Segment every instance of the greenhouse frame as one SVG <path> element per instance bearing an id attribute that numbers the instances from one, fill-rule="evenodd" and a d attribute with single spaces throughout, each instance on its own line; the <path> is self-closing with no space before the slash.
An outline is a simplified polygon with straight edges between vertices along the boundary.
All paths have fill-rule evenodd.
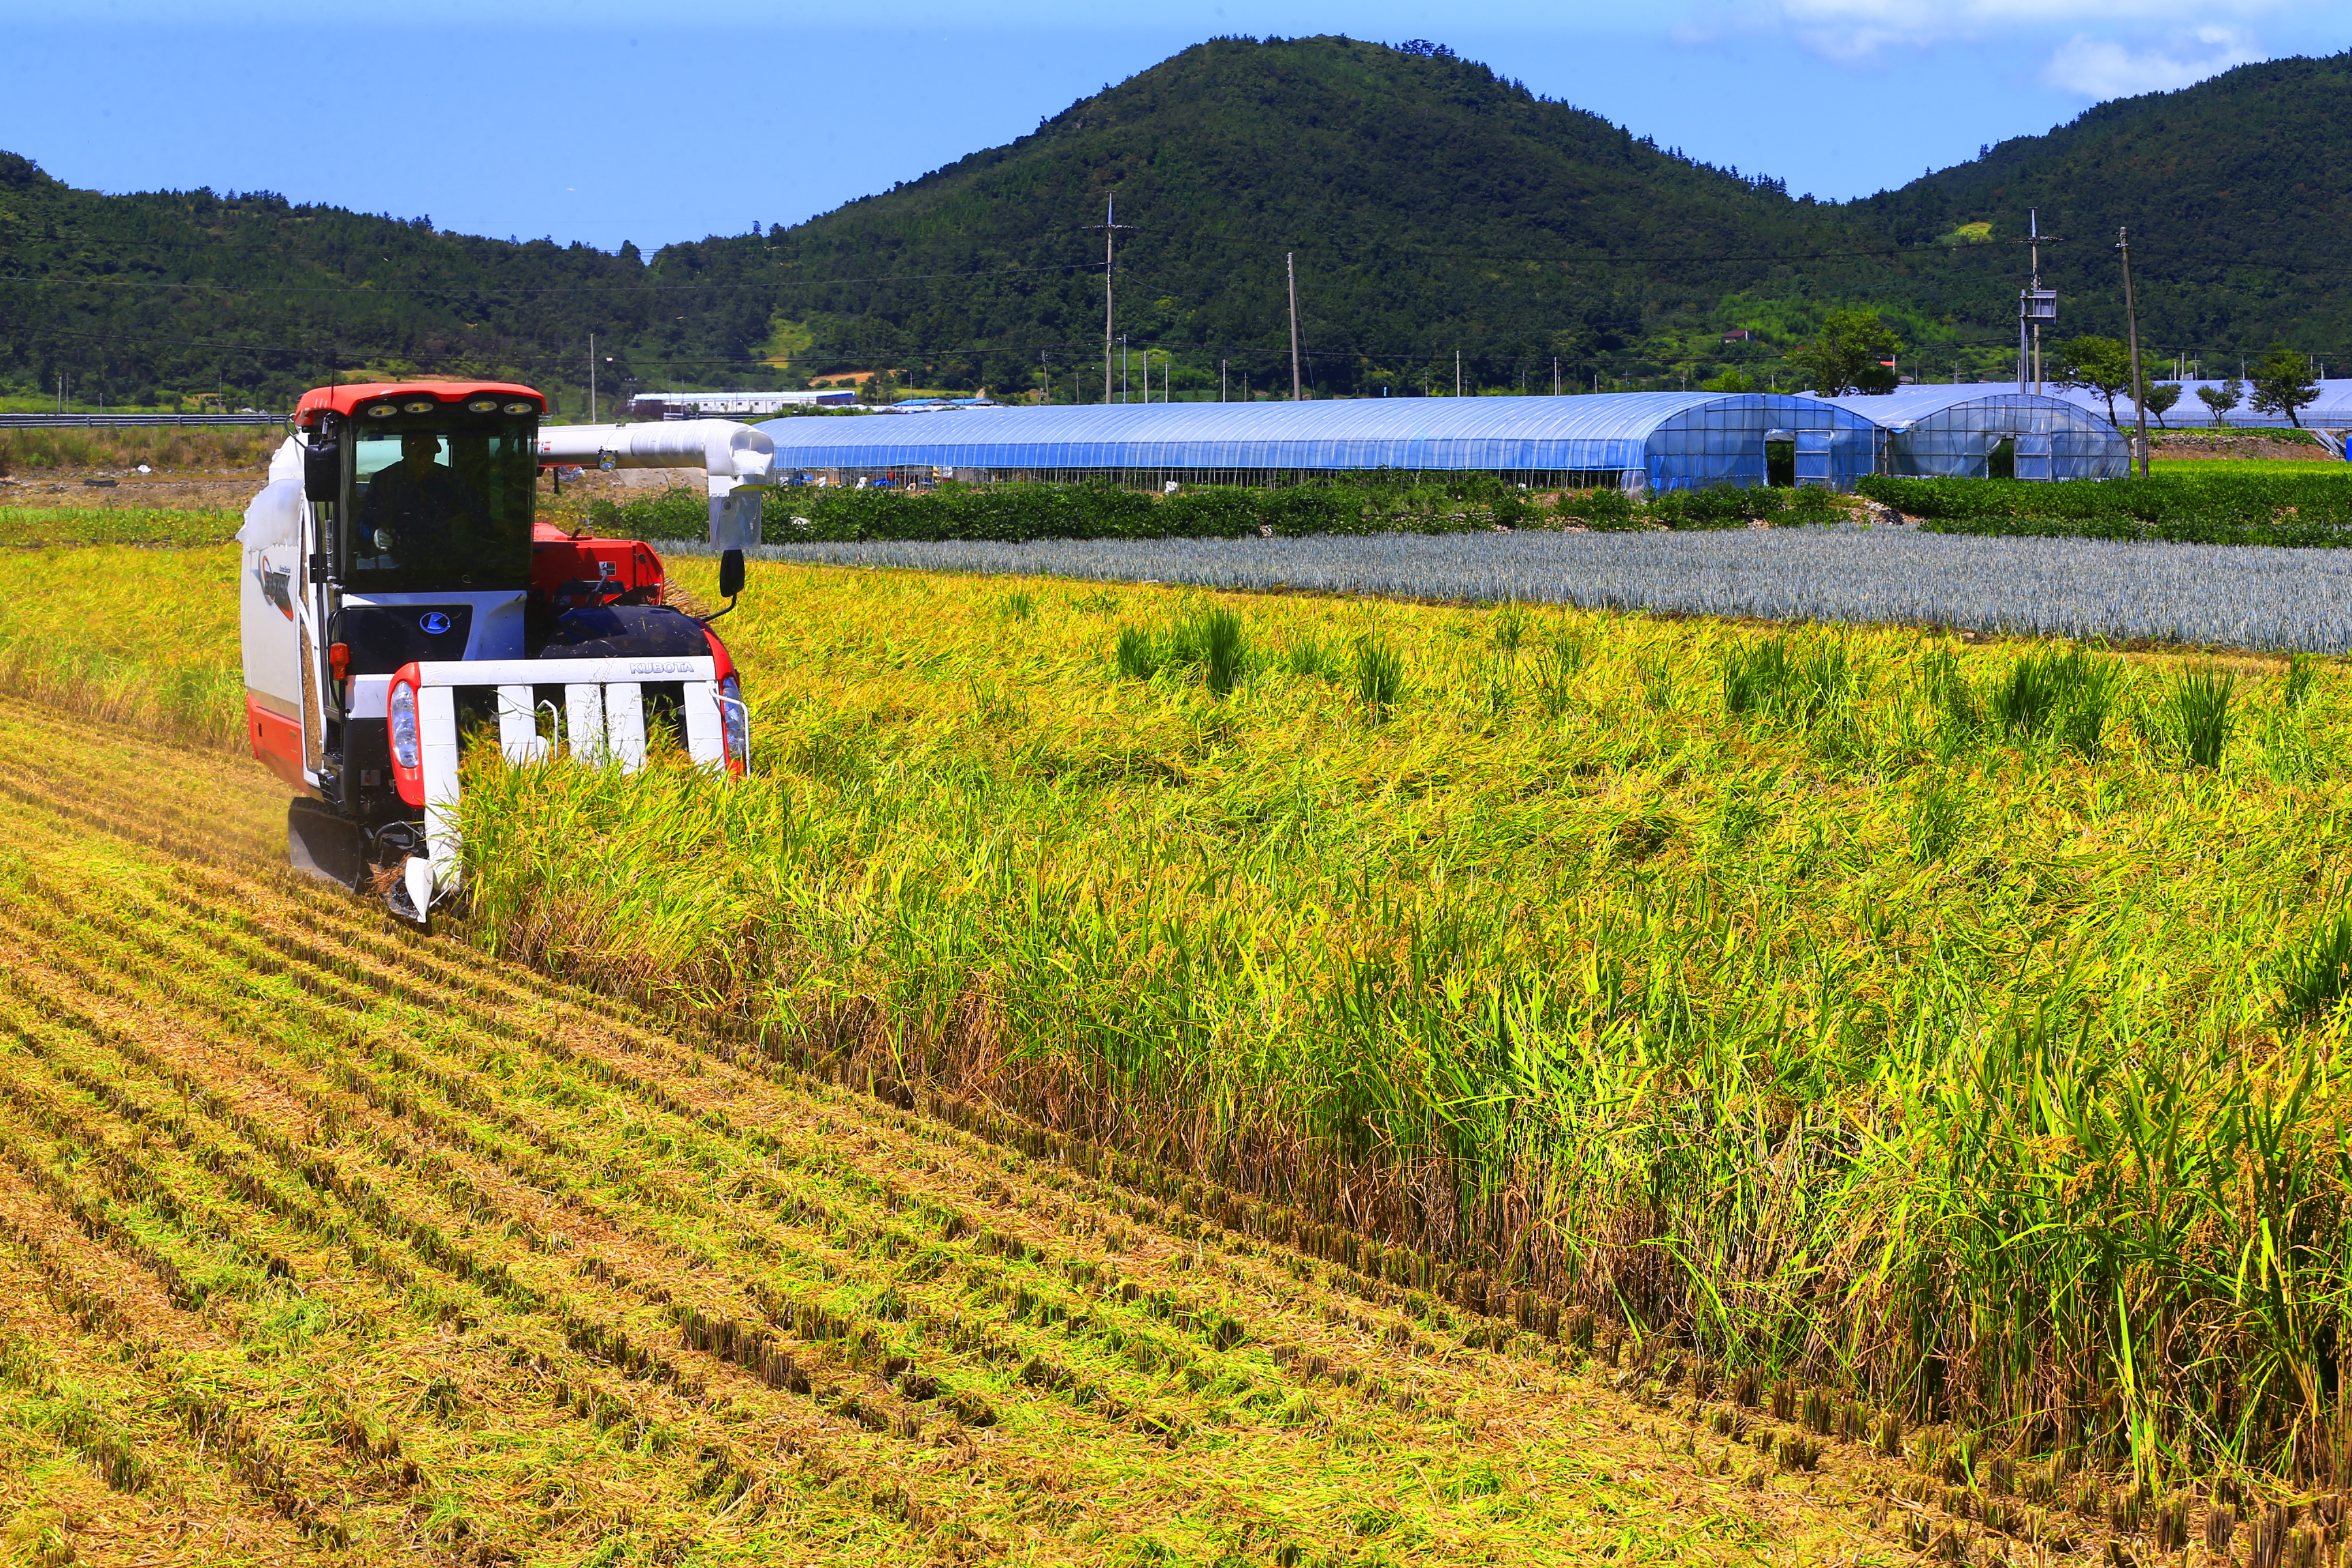
<path id="1" fill-rule="evenodd" d="M 2000 385 L 1945 384 L 1902 387 L 1888 395 L 1843 396 L 1827 401 L 1874 421 L 1885 432 L 1880 471 L 1901 477 L 2011 478 L 2030 480 L 2126 478 L 2130 470 L 2128 440 L 2103 416 L 2067 399 L 2017 392 Z"/>
<path id="2" fill-rule="evenodd" d="M 971 481 L 1106 479 L 1160 488 L 1169 484 L 1279 485 L 1382 471 L 1399 476 L 1486 473 L 1538 489 L 1606 488 L 1656 491 L 1785 482 L 1847 489 L 1874 469 L 1879 434 L 1870 418 L 1821 399 L 1779 395 L 1654 392 L 1559 397 L 1389 398 L 1288 403 L 1104 405 L 954 410 L 893 417 L 800 416 L 760 425 L 775 441 L 779 468 L 843 480 L 922 469 Z"/>

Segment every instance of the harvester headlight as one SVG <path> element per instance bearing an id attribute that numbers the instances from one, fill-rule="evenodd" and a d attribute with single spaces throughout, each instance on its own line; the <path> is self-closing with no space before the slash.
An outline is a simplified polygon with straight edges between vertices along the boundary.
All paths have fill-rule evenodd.
<path id="1" fill-rule="evenodd" d="M 422 763 L 415 690 L 404 683 L 395 683 L 390 689 L 387 706 L 391 747 L 396 765 L 404 769 L 415 769 Z"/>
<path id="2" fill-rule="evenodd" d="M 437 405 L 432 399 L 418 399 L 410 401 L 402 405 L 404 411 L 412 415 L 433 413 Z"/>
<path id="3" fill-rule="evenodd" d="M 730 673 L 719 681 L 719 698 L 721 710 L 722 731 L 730 772 L 740 773 L 748 769 L 748 710 L 741 698 L 739 677 Z"/>
<path id="4" fill-rule="evenodd" d="M 485 415 L 497 412 L 499 406 L 495 398 L 477 398 L 467 403 L 466 406 L 468 412 L 479 415 Z"/>
<path id="5" fill-rule="evenodd" d="M 397 405 L 388 403 L 371 405 L 366 411 L 369 417 L 375 418 L 392 417 L 399 412 Z"/>
<path id="6" fill-rule="evenodd" d="M 537 412 L 535 405 L 528 401 L 515 400 L 504 405 L 503 411 L 509 415 L 527 415 Z"/>

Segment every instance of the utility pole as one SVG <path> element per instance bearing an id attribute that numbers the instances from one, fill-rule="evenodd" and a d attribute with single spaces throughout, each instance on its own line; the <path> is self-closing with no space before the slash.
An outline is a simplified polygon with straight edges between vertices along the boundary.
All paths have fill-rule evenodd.
<path id="1" fill-rule="evenodd" d="M 1552 361 L 1552 395 L 1557 396 L 1560 395 L 1560 374 L 1559 358 L 1554 357 Z"/>
<path id="2" fill-rule="evenodd" d="M 2042 322 L 2056 321 L 2055 291 L 2042 289 L 2039 277 L 2039 246 L 2063 242 L 2057 237 L 2041 237 L 2038 230 L 2038 209 L 2030 209 L 2030 234 L 2022 242 L 2030 245 L 2031 281 L 2029 289 L 2021 294 L 2019 361 L 2016 374 L 2021 395 L 2030 389 L 2036 395 L 2042 393 L 2042 373 L 2041 335 Z"/>
<path id="3" fill-rule="evenodd" d="M 1227 401 L 1227 389 L 1228 360 L 1220 358 L 1220 393 L 1219 401 L 1222 405 Z"/>
<path id="4" fill-rule="evenodd" d="M 589 423 L 593 424 L 598 423 L 598 401 L 595 349 L 595 335 L 592 332 L 588 336 L 589 353 L 589 375 L 591 400 L 591 417 Z"/>
<path id="5" fill-rule="evenodd" d="M 1104 402 L 1108 405 L 1112 399 L 1112 357 L 1114 309 L 1113 280 L 1115 263 L 1114 245 L 1116 233 L 1123 229 L 1132 231 L 1133 226 L 1121 226 L 1115 223 L 1115 194 L 1107 197 L 1106 222 L 1103 226 L 1086 226 L 1089 230 L 1099 228 L 1106 236 L 1105 284 Z"/>
<path id="6" fill-rule="evenodd" d="M 1461 351 L 1457 348 L 1454 357 L 1454 395 L 1458 398 L 1464 395 L 1462 359 Z"/>
<path id="7" fill-rule="evenodd" d="M 1286 268 L 1288 290 L 1292 366 L 1293 374 L 1293 401 L 1300 400 L 1302 393 L 1301 361 L 1294 256 L 1290 253 L 1286 253 Z"/>
<path id="8" fill-rule="evenodd" d="M 2141 479 L 2150 477 L 2143 382 L 2128 250 L 2127 228 L 2119 227 L 2116 247 L 2121 257 L 2136 422 L 2134 451 Z"/>

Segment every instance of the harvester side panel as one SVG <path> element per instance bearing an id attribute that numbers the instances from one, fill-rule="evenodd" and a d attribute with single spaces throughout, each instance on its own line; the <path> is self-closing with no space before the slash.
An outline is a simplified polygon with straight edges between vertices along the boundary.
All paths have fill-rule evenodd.
<path id="1" fill-rule="evenodd" d="M 296 789 L 304 787 L 300 661 L 298 605 L 305 576 L 303 554 L 305 512 L 299 445 L 289 438 L 272 458 L 267 484 L 247 509 L 237 538 L 240 548 L 238 602 L 247 713 L 247 732 L 254 754 Z"/>

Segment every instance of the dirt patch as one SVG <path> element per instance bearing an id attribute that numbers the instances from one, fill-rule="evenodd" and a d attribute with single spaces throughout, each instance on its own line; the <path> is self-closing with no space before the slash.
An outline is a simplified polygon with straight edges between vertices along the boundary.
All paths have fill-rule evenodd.
<path id="1" fill-rule="evenodd" d="M 2151 434 L 2151 456 L 2168 460 L 2210 459 L 2324 460 L 2331 454 L 2308 439 L 2266 433 L 2196 431 Z"/>
<path id="2" fill-rule="evenodd" d="M 0 506 L 188 510 L 242 510 L 267 480 L 265 473 L 231 470 L 160 471 L 147 475 L 102 470 L 60 470 L 0 478 Z"/>

